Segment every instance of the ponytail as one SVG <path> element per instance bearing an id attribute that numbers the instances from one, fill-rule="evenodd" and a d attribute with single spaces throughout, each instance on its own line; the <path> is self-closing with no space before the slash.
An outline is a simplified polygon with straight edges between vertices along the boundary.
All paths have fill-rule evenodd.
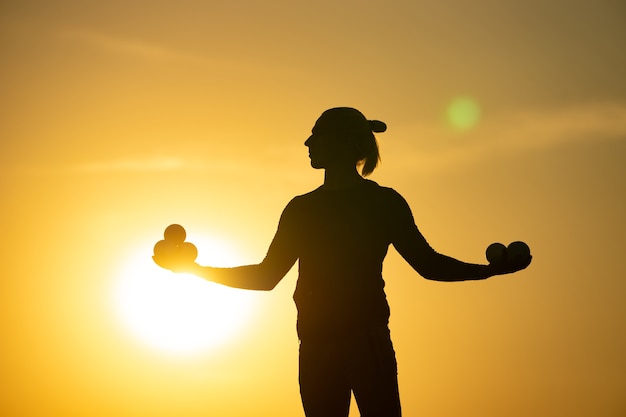
<path id="1" fill-rule="evenodd" d="M 360 157 L 358 162 L 361 166 L 361 173 L 364 177 L 369 175 L 373 172 L 380 162 L 380 154 L 378 144 L 374 132 L 379 133 L 385 132 L 387 128 L 386 124 L 384 122 L 376 120 L 367 120 L 370 130 L 368 133 L 364 133 L 360 141 L 361 146 L 359 146 L 362 150 L 359 155 Z"/>

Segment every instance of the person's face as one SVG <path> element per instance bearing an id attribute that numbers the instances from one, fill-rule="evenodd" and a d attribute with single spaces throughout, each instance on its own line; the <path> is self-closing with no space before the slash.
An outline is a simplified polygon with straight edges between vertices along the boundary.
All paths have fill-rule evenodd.
<path id="1" fill-rule="evenodd" d="M 327 129 L 324 129 L 323 125 L 316 123 L 309 138 L 304 143 L 309 149 L 309 156 L 311 160 L 311 166 L 316 169 L 324 169 L 335 166 L 339 164 L 348 164 L 355 165 L 354 159 L 346 141 Z"/>

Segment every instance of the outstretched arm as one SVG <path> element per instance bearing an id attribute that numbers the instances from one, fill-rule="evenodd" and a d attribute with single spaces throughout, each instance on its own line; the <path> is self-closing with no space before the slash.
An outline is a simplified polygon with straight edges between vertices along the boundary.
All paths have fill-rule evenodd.
<path id="1" fill-rule="evenodd" d="M 287 253 L 281 253 L 273 250 L 271 245 L 267 257 L 259 264 L 249 265 L 230 268 L 219 268 L 199 265 L 195 263 L 189 272 L 210 281 L 231 287 L 243 289 L 256 290 L 272 290 L 288 272 L 296 261 L 295 257 Z"/>
<path id="2" fill-rule="evenodd" d="M 229 268 L 204 266 L 198 264 L 194 262 L 185 264 L 173 264 L 153 256 L 155 263 L 164 268 L 177 272 L 184 272 L 194 274 L 209 281 L 236 288 L 254 290 L 271 290 L 278 284 L 291 268 L 298 258 L 293 239 L 294 234 L 292 223 L 285 214 L 286 209 L 279 223 L 278 229 L 263 261 L 258 264 L 248 265 Z"/>
<path id="3" fill-rule="evenodd" d="M 477 280 L 485 279 L 498 274 L 493 266 L 467 263 L 439 253 L 433 250 L 416 227 L 411 236 L 407 236 L 402 240 L 394 243 L 394 246 L 400 254 L 420 275 L 429 280 L 442 281 L 454 281 Z"/>
<path id="4" fill-rule="evenodd" d="M 525 268 L 531 263 L 529 258 L 527 263 L 519 265 L 494 265 L 490 264 L 486 265 L 467 263 L 436 252 L 428 243 L 416 226 L 409 207 L 401 197 L 398 207 L 393 245 L 403 258 L 421 275 L 426 279 L 438 281 L 454 281 L 477 280 L 485 279 L 497 275 L 511 273 Z"/>
<path id="5" fill-rule="evenodd" d="M 265 261 L 257 264 L 233 267 L 219 267 L 203 266 L 197 263 L 177 264 L 166 263 L 157 257 L 153 257 L 155 263 L 164 268 L 179 273 L 190 273 L 212 282 L 235 288 L 253 290 L 272 290 L 290 269 L 293 264 L 273 266 Z"/>

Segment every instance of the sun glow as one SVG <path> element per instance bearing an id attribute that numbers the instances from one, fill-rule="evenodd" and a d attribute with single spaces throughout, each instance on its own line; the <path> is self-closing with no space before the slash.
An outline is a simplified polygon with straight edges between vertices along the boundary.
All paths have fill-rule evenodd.
<path id="1" fill-rule="evenodd" d="M 160 268 L 152 262 L 152 247 L 148 245 L 132 255 L 122 270 L 114 294 L 116 312 L 125 326 L 135 338 L 150 346 L 162 351 L 177 354 L 191 354 L 203 352 L 233 340 L 237 334 L 241 333 L 250 318 L 254 302 L 254 292 L 225 287 L 188 274 L 176 274 Z M 216 266 L 233 266 L 237 264 L 235 253 L 222 243 L 209 239 L 193 239 L 201 254 L 205 252 L 205 256 L 199 257 L 199 263 Z"/>

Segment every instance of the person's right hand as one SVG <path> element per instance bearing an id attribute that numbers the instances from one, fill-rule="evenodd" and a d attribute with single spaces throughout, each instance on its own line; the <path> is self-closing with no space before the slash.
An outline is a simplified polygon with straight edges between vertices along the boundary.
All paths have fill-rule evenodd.
<path id="1" fill-rule="evenodd" d="M 153 260 L 158 266 L 176 273 L 192 273 L 199 265 L 195 262 L 182 259 L 176 259 L 175 257 L 157 256 L 156 255 L 152 257 Z"/>
<path id="2" fill-rule="evenodd" d="M 198 266 L 195 262 L 197 255 L 197 250 L 195 246 L 188 242 L 177 243 L 166 240 L 161 240 L 155 244 L 153 260 L 156 264 L 165 269 L 175 272 L 191 272 Z"/>

